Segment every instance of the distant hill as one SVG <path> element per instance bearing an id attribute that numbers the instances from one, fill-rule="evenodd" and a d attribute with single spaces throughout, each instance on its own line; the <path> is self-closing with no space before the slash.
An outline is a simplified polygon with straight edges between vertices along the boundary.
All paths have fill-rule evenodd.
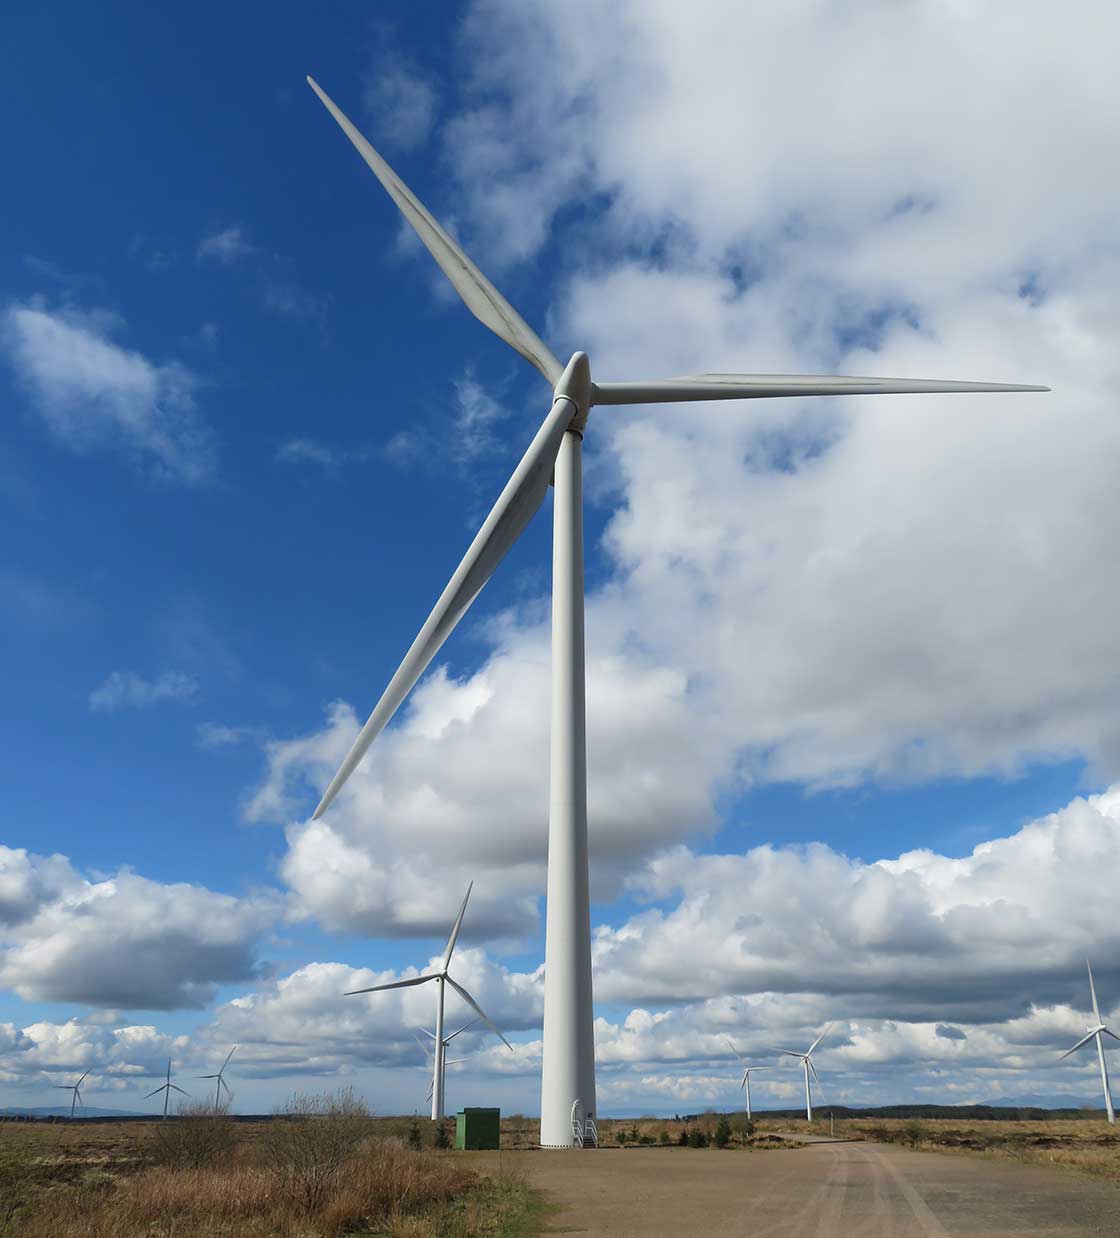
<path id="1" fill-rule="evenodd" d="M 42 1119 L 63 1117 L 70 1118 L 70 1106 L 57 1106 L 55 1107 L 10 1107 L 0 1108 L 0 1118 L 23 1118 Z M 107 1109 L 86 1106 L 78 1108 L 75 1115 L 76 1119 L 94 1119 L 146 1117 L 159 1116 L 138 1111 Z"/>

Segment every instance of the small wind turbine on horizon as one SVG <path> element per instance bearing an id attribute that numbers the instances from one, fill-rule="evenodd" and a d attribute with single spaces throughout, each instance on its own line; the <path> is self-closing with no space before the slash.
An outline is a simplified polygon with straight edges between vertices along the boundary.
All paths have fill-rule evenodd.
<path id="1" fill-rule="evenodd" d="M 232 1100 L 232 1092 L 224 1078 L 224 1072 L 239 1045 L 235 1045 L 230 1051 L 221 1068 L 216 1074 L 197 1077 L 201 1080 L 216 1080 L 215 1103 L 215 1111 L 219 1110 L 221 1099 L 221 1090 L 224 1086 L 228 1098 Z"/>
<path id="2" fill-rule="evenodd" d="M 163 1116 L 164 1121 L 168 1115 L 168 1110 L 170 1095 L 172 1090 L 176 1091 L 185 1096 L 190 1095 L 183 1089 L 171 1082 L 171 1060 L 169 1057 L 168 1061 L 166 1081 L 164 1085 L 162 1085 L 147 1095 L 144 1099 L 149 1099 L 157 1095 L 161 1092 L 165 1093 Z"/>
<path id="3" fill-rule="evenodd" d="M 81 1102 L 79 1087 L 91 1071 L 87 1070 L 74 1085 L 53 1085 L 57 1088 L 64 1090 L 69 1090 L 73 1092 L 70 1116 L 71 1120 L 74 1118 L 76 1105 Z"/>
<path id="4" fill-rule="evenodd" d="M 748 1121 L 752 1120 L 752 1114 L 750 1084 L 750 1076 L 752 1072 L 769 1069 L 773 1067 L 757 1066 L 749 1066 L 741 1056 L 731 1040 L 726 1038 L 732 1052 L 743 1068 L 743 1076 L 739 1088 L 745 1091 L 746 1114 Z"/>
<path id="5" fill-rule="evenodd" d="M 833 376 L 711 373 L 641 382 L 593 382 L 588 355 L 577 350 L 565 367 L 312 78 L 307 81 L 444 272 L 472 314 L 538 370 L 554 392 L 551 409 L 323 795 L 313 817 L 322 816 L 514 543 L 519 539 L 553 484 L 552 709 L 540 1144 L 569 1148 L 588 1142 L 596 1107 L 586 793 L 582 443 L 591 407 L 757 398 L 948 392 L 1043 391 L 1049 388 L 997 383 Z"/>
<path id="6" fill-rule="evenodd" d="M 1088 1033 L 1058 1060 L 1064 1060 L 1090 1041 L 1095 1039 L 1108 1122 L 1114 1125 L 1116 1118 L 1110 1089 L 1103 1044 L 1103 1036 L 1107 1035 L 1119 1041 L 1120 1037 L 1106 1026 L 1101 1017 L 1091 967 L 1086 959 L 1090 986 L 1092 1007 L 1095 1024 Z"/>
<path id="7" fill-rule="evenodd" d="M 805 1053 L 784 1049 L 777 1049 L 776 1051 L 801 1060 L 804 1077 L 806 1104 L 806 1117 L 808 1122 L 812 1122 L 812 1106 L 810 1073 L 820 1088 L 820 1080 L 812 1061 L 812 1055 L 834 1025 L 830 1023 L 820 1034 Z"/>
<path id="8" fill-rule="evenodd" d="M 449 984 L 512 1052 L 513 1047 L 485 1013 L 471 994 L 449 974 L 449 967 L 473 885 L 471 881 L 452 928 L 439 970 L 408 979 L 351 991 L 343 995 L 355 995 L 415 986 L 434 981 L 437 987 L 436 1028 L 433 1038 L 436 1043 L 433 1058 L 433 1086 L 430 1094 L 432 1102 L 431 1116 L 433 1120 L 442 1120 L 444 1095 L 444 1052 L 447 1040 L 452 1039 L 443 1035 L 444 1017 L 445 985 Z"/>

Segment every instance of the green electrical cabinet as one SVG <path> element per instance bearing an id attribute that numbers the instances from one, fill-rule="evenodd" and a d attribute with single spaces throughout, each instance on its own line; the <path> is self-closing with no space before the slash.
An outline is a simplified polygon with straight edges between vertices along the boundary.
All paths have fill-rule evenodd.
<path id="1" fill-rule="evenodd" d="M 456 1114 L 456 1133 L 455 1148 L 461 1150 L 477 1150 L 498 1149 L 500 1145 L 500 1108 L 465 1108 Z"/>

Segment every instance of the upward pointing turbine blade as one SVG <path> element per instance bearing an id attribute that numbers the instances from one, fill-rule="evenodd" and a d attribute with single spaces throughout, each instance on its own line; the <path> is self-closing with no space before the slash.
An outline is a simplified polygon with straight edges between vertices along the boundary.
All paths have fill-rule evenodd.
<path id="1" fill-rule="evenodd" d="M 544 500 L 550 482 L 553 465 L 574 411 L 570 401 L 562 398 L 555 401 L 549 413 L 482 526 L 324 794 L 313 818 L 321 817 L 371 745 L 378 736 Z"/>
<path id="2" fill-rule="evenodd" d="M 1091 993 L 1092 1007 L 1095 1021 L 1098 1026 L 1102 1024 L 1094 982 L 1090 962 L 1086 960 Z"/>
<path id="3" fill-rule="evenodd" d="M 457 291 L 465 304 L 480 321 L 533 365 L 554 386 L 564 368 L 547 347 L 444 229 L 315 81 L 308 75 L 308 83 L 368 165 Z"/>
<path id="4" fill-rule="evenodd" d="M 449 937 L 443 958 L 442 967 L 443 972 L 447 971 L 453 951 L 455 947 L 467 905 L 473 886 L 474 881 L 470 882 Z"/>
<path id="5" fill-rule="evenodd" d="M 619 405 L 784 397 L 916 393 L 1048 391 L 1049 387 L 1033 385 L 891 378 L 801 375 L 702 374 L 661 380 L 617 383 L 597 383 L 593 385 L 592 402 L 596 405 Z"/>
<path id="6" fill-rule="evenodd" d="M 834 1025 L 830 1023 L 811 1045 L 805 1056 L 808 1057 L 813 1053 Z"/>

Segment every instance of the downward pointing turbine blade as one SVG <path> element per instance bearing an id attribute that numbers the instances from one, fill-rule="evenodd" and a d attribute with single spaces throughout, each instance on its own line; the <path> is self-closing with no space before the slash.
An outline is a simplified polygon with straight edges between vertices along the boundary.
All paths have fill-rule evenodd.
<path id="1" fill-rule="evenodd" d="M 556 457 L 574 410 L 567 399 L 558 399 L 538 431 L 432 611 L 323 796 L 313 817 L 321 817 L 373 742 L 380 733 L 542 503 L 547 491 Z"/>
<path id="2" fill-rule="evenodd" d="M 168 1085 L 165 1084 L 156 1089 L 152 1092 L 146 1095 L 144 1099 L 149 1099 L 154 1096 L 165 1090 Z"/>
<path id="3" fill-rule="evenodd" d="M 443 958 L 442 971 L 446 973 L 458 937 L 467 905 L 473 886 L 474 881 L 470 882 L 449 937 Z"/>
<path id="4" fill-rule="evenodd" d="M 347 991 L 342 995 L 355 995 L 372 992 L 415 986 L 439 978 L 433 974 L 370 987 L 359 990 Z"/>
<path id="5" fill-rule="evenodd" d="M 498 1028 L 485 1013 L 466 989 L 449 976 L 445 979 L 475 1011 L 490 1028 L 512 1052 L 513 1047 Z"/>
<path id="6" fill-rule="evenodd" d="M 1069 1050 L 1060 1056 L 1059 1060 L 1063 1060 L 1071 1055 L 1091 1040 L 1097 1034 L 1095 1029 L 1088 1033 Z"/>
<path id="7" fill-rule="evenodd" d="M 389 166 L 313 79 L 309 76 L 307 81 L 388 193 L 476 318 L 524 357 L 554 386 L 563 368 L 547 347 Z"/>
<path id="8" fill-rule="evenodd" d="M 1102 1027 L 1101 1030 L 1104 1034 L 1109 1036 L 1116 1040 L 1120 1041 L 1120 1036 L 1113 1032 L 1107 1027 Z"/>
<path id="9" fill-rule="evenodd" d="M 1049 387 L 1014 384 L 890 378 L 800 375 L 703 374 L 654 381 L 593 384 L 592 401 L 594 405 L 616 405 L 705 401 L 735 399 L 811 396 L 915 393 L 1049 391 Z"/>

